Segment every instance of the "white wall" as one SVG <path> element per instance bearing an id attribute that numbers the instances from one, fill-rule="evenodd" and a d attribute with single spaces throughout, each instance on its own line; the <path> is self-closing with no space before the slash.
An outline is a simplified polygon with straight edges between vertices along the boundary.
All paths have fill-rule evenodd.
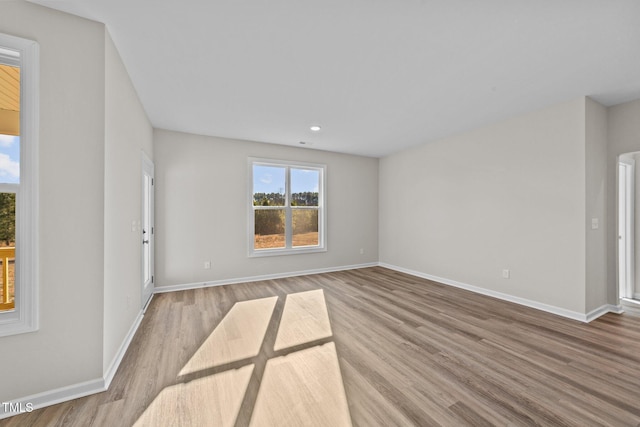
<path id="1" fill-rule="evenodd" d="M 101 377 L 103 368 L 102 362 L 104 229 L 104 65 L 105 33 L 103 25 L 21 1 L 2 1 L 0 5 L 0 32 L 37 41 L 40 45 L 40 151 L 39 155 L 40 215 L 40 330 L 32 333 L 0 338 L 0 366 L 4 367 L 0 384 L 0 401 L 5 402 L 19 397 Z"/>
<path id="2" fill-rule="evenodd" d="M 202 136 L 159 130 L 154 130 L 154 152 L 156 169 L 156 287 L 230 279 L 378 262 L 377 226 L 378 222 L 378 159 L 285 146 Z M 247 160 L 250 156 L 327 164 L 327 214 L 328 221 L 327 252 L 321 253 L 253 258 L 247 256 L 247 222 L 246 215 L 248 192 Z M 211 259 L 212 269 L 205 270 L 202 263 Z"/>
<path id="3" fill-rule="evenodd" d="M 607 164 L 607 113 L 606 108 L 587 97 L 585 104 L 586 132 L 585 136 L 586 172 L 585 176 L 586 188 L 586 203 L 585 207 L 586 223 L 586 313 L 594 310 L 608 303 L 607 258 L 606 250 L 607 244 L 607 200 L 606 196 Z M 594 218 L 598 219 L 598 229 L 593 229 L 591 225 Z"/>
<path id="4" fill-rule="evenodd" d="M 138 224 L 141 219 L 141 154 L 142 150 L 152 159 L 152 144 L 153 130 L 120 57 L 108 33 L 105 38 L 105 103 L 105 188 L 104 219 L 105 223 L 104 242 L 105 247 L 104 262 L 104 348 L 103 369 L 107 370 L 141 309 L 141 229 L 132 230 L 132 222 Z"/>
<path id="5" fill-rule="evenodd" d="M 399 267 L 471 285 L 579 313 L 585 313 L 585 238 L 585 98 L 580 98 L 467 133 L 427 144 L 383 158 L 380 163 L 380 261 Z M 510 269 L 511 279 L 501 278 L 502 269 Z"/>
<path id="6" fill-rule="evenodd" d="M 608 129 L 607 133 L 608 145 L 607 210 L 608 220 L 607 224 L 608 238 L 607 252 L 608 256 L 608 278 L 609 286 L 608 298 L 610 303 L 617 303 L 618 294 L 617 285 L 617 193 L 617 159 L 622 154 L 640 151 L 640 99 L 608 108 Z M 636 264 L 636 275 L 640 267 L 640 264 Z"/>

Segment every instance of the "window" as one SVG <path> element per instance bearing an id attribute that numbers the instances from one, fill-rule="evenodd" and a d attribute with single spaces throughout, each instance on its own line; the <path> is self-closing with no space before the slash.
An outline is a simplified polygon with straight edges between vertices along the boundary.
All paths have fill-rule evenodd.
<path id="1" fill-rule="evenodd" d="M 325 221 L 325 175 L 326 167 L 322 165 L 250 158 L 249 163 L 251 191 L 249 205 L 249 256 L 258 256 L 316 252 L 326 250 Z"/>
<path id="2" fill-rule="evenodd" d="M 9 335 L 37 330 L 38 326 L 37 269 L 37 196 L 38 76 L 38 46 L 35 42 L 11 36 L 0 34 L 0 275 L 2 282 L 0 289 L 0 336 Z"/>

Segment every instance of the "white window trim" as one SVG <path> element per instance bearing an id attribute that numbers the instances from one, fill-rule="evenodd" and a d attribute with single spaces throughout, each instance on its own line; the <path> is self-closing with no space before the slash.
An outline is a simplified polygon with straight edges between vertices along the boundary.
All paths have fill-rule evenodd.
<path id="1" fill-rule="evenodd" d="M 0 313 L 0 337 L 35 331 L 39 329 L 39 302 L 38 223 L 38 169 L 39 115 L 39 46 L 37 42 L 0 33 L 0 47 L 19 52 L 21 73 L 20 110 L 20 175 L 19 194 L 16 203 L 16 266 L 15 277 L 16 283 L 15 310 Z M 5 54 L 11 52 L 1 51 L 3 63 L 8 63 L 11 56 Z"/>
<path id="2" fill-rule="evenodd" d="M 248 157 L 248 185 L 247 222 L 248 226 L 247 231 L 247 245 L 249 257 L 258 257 L 327 252 L 327 240 L 326 235 L 327 231 L 326 176 L 326 165 L 312 163 L 251 157 Z M 261 165 L 281 167 L 317 169 L 320 173 L 319 185 L 318 216 L 318 234 L 319 244 L 315 246 L 291 247 L 291 235 L 287 236 L 287 248 L 262 249 L 254 250 L 254 235 L 255 231 L 254 224 L 253 189 L 253 166 L 257 164 Z M 290 189 L 286 188 L 286 194 L 290 194 Z M 287 188 L 291 185 L 287 180 Z"/>

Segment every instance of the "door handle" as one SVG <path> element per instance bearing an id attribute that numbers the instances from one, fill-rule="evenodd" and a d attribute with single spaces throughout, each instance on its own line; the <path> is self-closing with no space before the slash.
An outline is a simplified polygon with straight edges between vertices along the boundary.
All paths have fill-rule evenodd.
<path id="1" fill-rule="evenodd" d="M 143 240 L 142 243 L 144 244 L 148 244 L 149 242 L 149 240 Z"/>

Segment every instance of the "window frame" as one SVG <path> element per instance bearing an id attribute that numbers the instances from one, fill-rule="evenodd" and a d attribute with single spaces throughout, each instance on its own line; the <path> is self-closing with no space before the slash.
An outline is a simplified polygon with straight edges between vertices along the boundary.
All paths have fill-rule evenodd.
<path id="1" fill-rule="evenodd" d="M 39 226 L 38 207 L 38 155 L 39 133 L 39 44 L 34 41 L 0 33 L 0 47 L 6 51 L 13 51 L 19 54 L 17 61 L 11 64 L 12 56 L 0 53 L 0 61 L 8 65 L 19 65 L 20 71 L 20 184 L 1 184 L 3 192 L 16 192 L 16 251 L 15 274 L 15 306 L 13 310 L 0 312 L 0 337 L 36 331 L 39 327 L 39 283 L 38 256 L 39 252 L 38 231 Z"/>
<path id="2" fill-rule="evenodd" d="M 248 198 L 247 221 L 248 225 L 247 232 L 247 248 L 249 257 L 257 257 L 327 252 L 326 225 L 327 221 L 326 204 L 326 165 L 313 163 L 294 161 L 248 157 Z M 286 168 L 285 177 L 285 205 L 281 207 L 269 207 L 265 209 L 285 209 L 285 248 L 255 249 L 255 213 L 256 208 L 253 204 L 253 170 L 255 165 Z M 292 210 L 299 209 L 307 209 L 311 207 L 291 207 L 291 181 L 290 173 L 291 169 L 306 169 L 317 170 L 319 174 L 318 204 L 317 208 L 318 214 L 318 245 L 292 247 Z"/>

